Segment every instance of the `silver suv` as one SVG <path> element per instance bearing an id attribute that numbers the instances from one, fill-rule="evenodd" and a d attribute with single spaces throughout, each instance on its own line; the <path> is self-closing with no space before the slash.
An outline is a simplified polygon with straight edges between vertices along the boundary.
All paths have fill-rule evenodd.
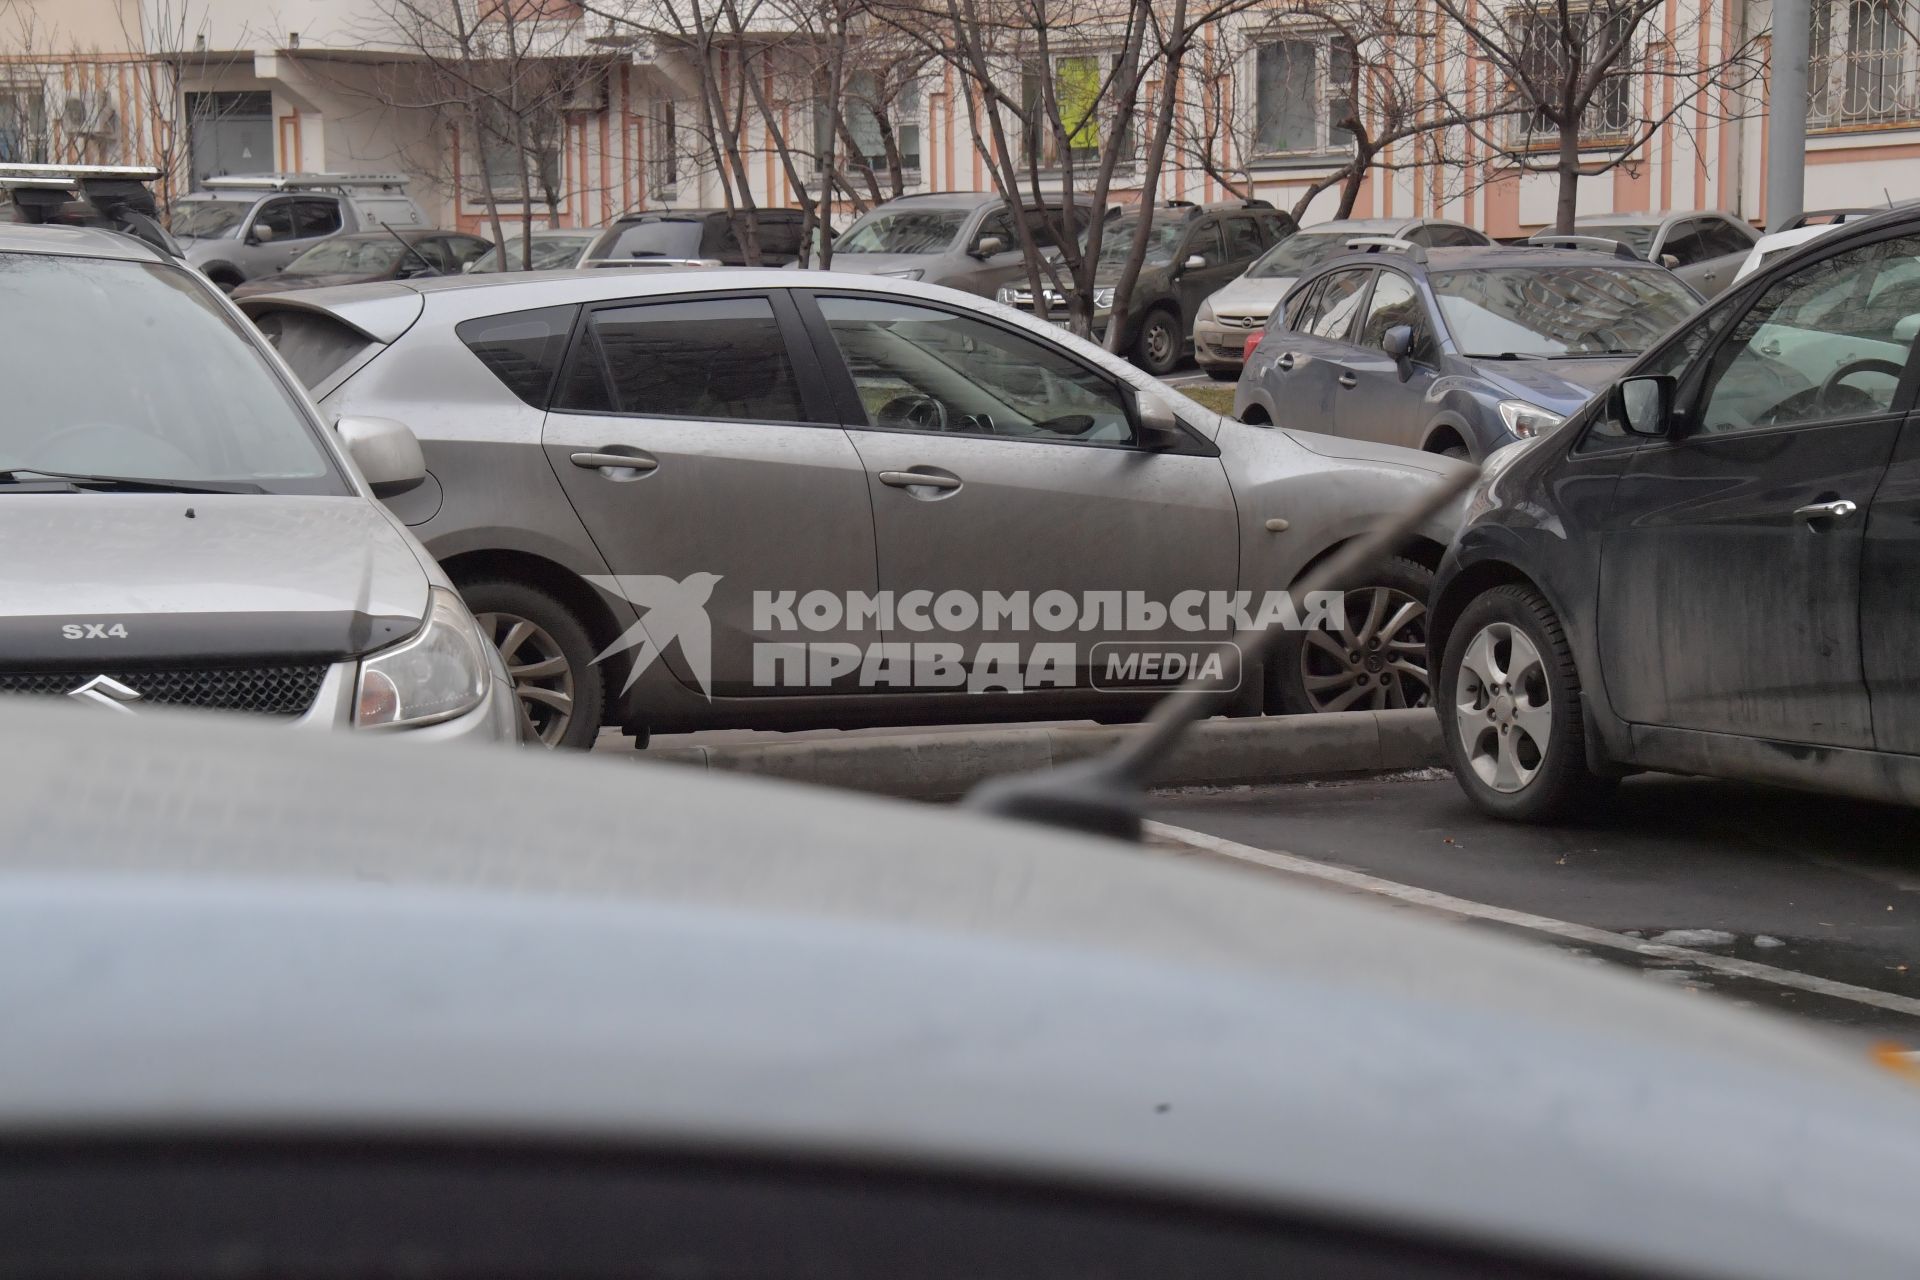
<path id="1" fill-rule="evenodd" d="M 992 298 L 1001 287 L 1028 279 L 1010 205 L 996 193 L 931 193 L 899 197 L 871 209 L 834 241 L 833 265 L 836 271 L 887 276 L 945 286 Z M 1044 249 L 1054 243 L 1048 226 L 1058 225 L 1065 212 L 1061 206 L 1031 205 L 1025 210 L 1038 242 Z M 1082 205 L 1075 208 L 1076 235 L 1092 220 L 1092 210 Z"/>
<path id="2" fill-rule="evenodd" d="M 184 250 L 186 260 L 226 291 L 259 276 L 277 274 L 302 253 L 327 237 L 364 230 L 424 228 L 431 224 L 419 206 L 405 194 L 407 176 L 396 174 L 314 174 L 237 175 L 207 179 L 202 189 L 172 204 L 169 228 Z"/>
<path id="3" fill-rule="evenodd" d="M 397 423 L 346 419 L 327 431 L 294 378 L 227 301 L 198 274 L 128 235 L 89 226 L 0 225 L 0 313 L 9 319 L 0 360 L 8 410 L 0 419 L 0 692 L 60 695 L 123 712 L 169 704 L 256 713 L 296 727 L 401 730 L 416 740 L 516 741 L 523 726 L 504 666 L 443 573 L 377 498 L 419 486 L 425 475 L 417 442 Z"/>

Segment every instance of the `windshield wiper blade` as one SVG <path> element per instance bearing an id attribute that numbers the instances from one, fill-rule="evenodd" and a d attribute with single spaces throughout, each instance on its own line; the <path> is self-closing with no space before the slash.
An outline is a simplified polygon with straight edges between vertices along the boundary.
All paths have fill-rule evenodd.
<path id="1" fill-rule="evenodd" d="M 262 494 L 266 492 L 262 486 L 249 482 L 200 482 L 73 473 L 28 467 L 19 467 L 0 470 L 0 484 L 21 484 L 44 480 L 63 481 L 81 488 L 117 489 L 138 492 L 200 494 Z"/>
<path id="2" fill-rule="evenodd" d="M 1535 360 L 1547 360 L 1555 357 L 1538 353 L 1508 351 L 1499 353 L 1483 353 L 1472 355 L 1466 358 L 1475 359 L 1510 361 Z"/>

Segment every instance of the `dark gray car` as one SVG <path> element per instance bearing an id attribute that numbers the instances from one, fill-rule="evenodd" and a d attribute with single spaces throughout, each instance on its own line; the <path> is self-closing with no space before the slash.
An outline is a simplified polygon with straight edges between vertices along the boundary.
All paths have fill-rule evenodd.
<path id="1" fill-rule="evenodd" d="M 1731 214 L 1717 211 L 1617 213 L 1576 217 L 1573 232 L 1579 236 L 1611 239 L 1626 246 L 1638 258 L 1670 268 L 1705 298 L 1713 298 L 1730 284 L 1758 237 L 1750 226 Z M 1543 233 L 1534 240 L 1550 237 L 1553 233 Z"/>
<path id="2" fill-rule="evenodd" d="M 1294 288 L 1248 361 L 1236 393 L 1236 416 L 1475 459 L 1560 423 L 1666 330 L 1693 312 L 1700 299 L 1671 273 L 1649 264 L 1590 252 L 1492 247 L 1426 250 L 1399 240 L 1353 240 L 1357 251 L 1323 266 Z"/>

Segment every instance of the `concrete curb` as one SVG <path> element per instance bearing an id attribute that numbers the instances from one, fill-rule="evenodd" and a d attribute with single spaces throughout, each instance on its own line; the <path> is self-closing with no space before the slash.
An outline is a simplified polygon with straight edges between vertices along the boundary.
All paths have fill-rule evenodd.
<path id="1" fill-rule="evenodd" d="M 1041 769 L 1097 756 L 1134 729 L 1130 727 L 1055 728 L 1020 726 L 953 733 L 904 733 L 877 737 L 664 748 L 636 753 L 643 761 L 765 776 L 906 798 L 932 800 L 958 797 L 986 778 Z M 1443 763 L 1439 722 L 1430 709 L 1211 720 L 1196 726 L 1153 782 L 1159 786 L 1229 785 L 1287 780 L 1313 776 L 1419 768 Z"/>

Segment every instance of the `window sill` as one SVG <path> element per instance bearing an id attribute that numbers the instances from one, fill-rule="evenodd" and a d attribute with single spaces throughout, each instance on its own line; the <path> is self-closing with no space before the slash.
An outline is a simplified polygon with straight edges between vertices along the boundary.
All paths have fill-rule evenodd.
<path id="1" fill-rule="evenodd" d="M 1319 151 L 1259 154 L 1251 158 L 1248 163 L 1249 170 L 1256 172 L 1275 170 L 1302 170 L 1336 168 L 1351 162 L 1352 154 L 1330 149 Z"/>
<path id="2" fill-rule="evenodd" d="M 1920 129 L 1920 117 L 1896 117 L 1883 120 L 1857 121 L 1834 124 L 1815 124 L 1810 121 L 1807 130 L 1809 137 L 1828 138 L 1843 138 L 1851 136 L 1870 136 L 1900 132 L 1912 132 Z"/>

